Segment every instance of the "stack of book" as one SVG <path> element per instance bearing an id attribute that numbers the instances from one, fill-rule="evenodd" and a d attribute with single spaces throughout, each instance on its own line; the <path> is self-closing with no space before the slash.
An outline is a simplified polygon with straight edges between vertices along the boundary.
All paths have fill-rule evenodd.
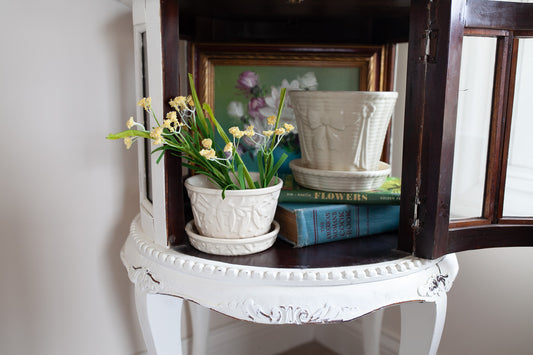
<path id="1" fill-rule="evenodd" d="M 373 191 L 359 192 L 334 192 L 313 190 L 302 187 L 297 184 L 292 175 L 285 175 L 284 180 L 284 187 L 281 192 L 275 219 L 280 225 L 279 236 L 297 247 L 301 247 L 393 231 L 398 229 L 399 219 L 400 189 L 400 179 L 395 177 L 389 177 L 379 189 Z"/>

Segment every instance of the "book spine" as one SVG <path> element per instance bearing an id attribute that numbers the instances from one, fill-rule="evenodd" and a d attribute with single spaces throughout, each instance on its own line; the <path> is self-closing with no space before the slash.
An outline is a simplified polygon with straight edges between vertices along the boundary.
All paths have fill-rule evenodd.
<path id="1" fill-rule="evenodd" d="M 370 193 L 358 192 L 337 192 L 315 191 L 285 190 L 282 189 L 280 193 L 279 200 L 281 203 L 285 202 L 290 203 L 294 202 L 301 203 L 317 203 L 340 204 L 366 204 L 370 205 L 374 204 L 385 205 L 400 205 L 400 194 L 395 194 L 374 192 Z"/>
<path id="2" fill-rule="evenodd" d="M 399 223 L 399 206 L 386 206 L 331 205 L 326 208 L 321 207 L 301 209 L 296 210 L 296 215 L 297 229 L 298 233 L 296 247 L 301 247 L 347 239 L 382 233 L 397 230 Z"/>

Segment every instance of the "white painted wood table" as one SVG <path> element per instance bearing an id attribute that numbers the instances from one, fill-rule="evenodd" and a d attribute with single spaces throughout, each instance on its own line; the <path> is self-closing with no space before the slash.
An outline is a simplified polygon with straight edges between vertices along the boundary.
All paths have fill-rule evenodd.
<path id="1" fill-rule="evenodd" d="M 408 256 L 370 264 L 336 267 L 303 268 L 285 267 L 265 267 L 231 263 L 184 253 L 178 249 L 167 248 L 154 243 L 151 238 L 141 230 L 140 218 L 136 218 L 132 224 L 130 233 L 121 253 L 122 260 L 128 271 L 129 278 L 135 285 L 135 299 L 139 319 L 149 354 L 167 355 L 181 354 L 181 310 L 184 299 L 204 307 L 197 307 L 193 316 L 193 353 L 204 354 L 208 329 L 207 310 L 211 309 L 234 318 L 258 323 L 277 324 L 327 323 L 346 321 L 374 312 L 363 324 L 366 354 L 378 354 L 379 332 L 381 321 L 381 309 L 391 305 L 401 304 L 401 355 L 436 354 L 445 319 L 447 294 L 458 272 L 458 263 L 455 255 L 451 254 L 435 260 L 427 260 Z"/>

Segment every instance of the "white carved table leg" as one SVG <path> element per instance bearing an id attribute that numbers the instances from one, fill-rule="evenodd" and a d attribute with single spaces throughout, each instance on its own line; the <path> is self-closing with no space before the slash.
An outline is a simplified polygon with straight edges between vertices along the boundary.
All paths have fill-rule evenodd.
<path id="1" fill-rule="evenodd" d="M 384 310 L 380 309 L 373 312 L 362 317 L 363 337 L 363 350 L 364 355 L 379 355 L 381 330 Z"/>
<path id="2" fill-rule="evenodd" d="M 182 355 L 181 330 L 181 315 L 183 300 L 177 297 L 157 294 L 150 294 L 136 285 L 135 290 L 135 300 L 137 312 L 147 350 L 149 355 Z"/>
<path id="3" fill-rule="evenodd" d="M 192 355 L 205 355 L 206 353 L 209 329 L 210 311 L 208 308 L 204 307 L 192 302 L 189 302 L 189 307 L 191 314 L 193 334 Z"/>
<path id="4" fill-rule="evenodd" d="M 400 355 L 435 355 L 439 345 L 445 321 L 447 302 L 447 297 L 444 292 L 434 302 L 420 303 L 413 302 L 401 304 L 401 334 Z"/>

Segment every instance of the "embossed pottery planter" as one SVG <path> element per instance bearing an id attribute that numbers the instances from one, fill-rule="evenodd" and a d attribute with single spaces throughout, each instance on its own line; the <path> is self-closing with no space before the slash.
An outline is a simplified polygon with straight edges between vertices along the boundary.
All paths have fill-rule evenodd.
<path id="1" fill-rule="evenodd" d="M 265 249 L 272 245 L 277 234 L 272 232 L 280 229 L 273 222 L 278 199 L 283 182 L 280 178 L 274 184 L 266 188 L 239 190 L 227 190 L 223 200 L 221 189 L 213 184 L 203 175 L 196 175 L 186 179 L 185 184 L 191 203 L 194 219 L 194 226 L 188 226 L 187 232 L 191 241 L 195 240 L 204 242 L 210 238 L 223 239 L 229 240 L 223 245 L 233 245 L 235 249 L 242 249 L 242 245 L 249 240 L 257 241 L 268 234 L 272 242 L 268 245 L 263 242 L 261 248 Z M 258 179 L 258 173 L 251 173 L 253 179 Z M 225 252 L 224 255 L 238 255 L 230 252 Z M 260 251 L 252 248 L 248 253 Z M 213 240 L 213 245 L 222 245 Z M 201 250 L 208 252 L 216 253 L 209 250 Z"/>
<path id="2" fill-rule="evenodd" d="M 342 171 L 358 171 L 362 170 L 373 171 L 378 169 L 379 161 L 388 125 L 398 96 L 398 92 L 332 91 L 291 91 L 289 93 L 297 123 L 302 154 L 302 163 L 304 167 L 319 170 Z"/>

